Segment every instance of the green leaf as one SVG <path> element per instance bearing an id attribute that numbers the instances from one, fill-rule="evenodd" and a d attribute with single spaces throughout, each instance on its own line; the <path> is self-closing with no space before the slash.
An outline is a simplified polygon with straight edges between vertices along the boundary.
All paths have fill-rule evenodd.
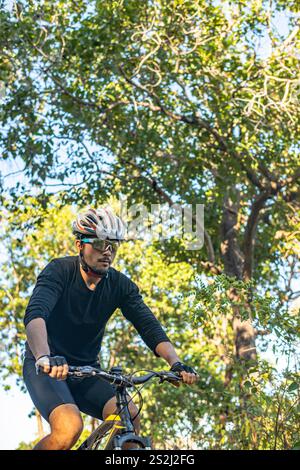
<path id="1" fill-rule="evenodd" d="M 299 384 L 295 382 L 293 382 L 288 388 L 288 392 L 291 392 L 297 390 L 299 388 Z"/>

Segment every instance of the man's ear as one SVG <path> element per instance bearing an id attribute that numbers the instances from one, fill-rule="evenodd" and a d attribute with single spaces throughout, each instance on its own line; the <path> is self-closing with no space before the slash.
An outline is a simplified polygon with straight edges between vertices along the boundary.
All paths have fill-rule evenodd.
<path id="1" fill-rule="evenodd" d="M 82 247 L 82 241 L 77 239 L 75 241 L 76 248 L 80 250 Z"/>

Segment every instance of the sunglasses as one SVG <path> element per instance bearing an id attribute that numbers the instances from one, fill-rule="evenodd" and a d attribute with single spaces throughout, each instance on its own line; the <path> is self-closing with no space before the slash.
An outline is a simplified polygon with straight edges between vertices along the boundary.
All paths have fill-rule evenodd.
<path id="1" fill-rule="evenodd" d="M 83 238 L 81 241 L 85 243 L 91 244 L 93 248 L 99 251 L 105 251 L 107 247 L 111 247 L 111 248 L 113 252 L 117 251 L 120 245 L 120 241 L 118 240 L 107 240 L 95 239 Z"/>

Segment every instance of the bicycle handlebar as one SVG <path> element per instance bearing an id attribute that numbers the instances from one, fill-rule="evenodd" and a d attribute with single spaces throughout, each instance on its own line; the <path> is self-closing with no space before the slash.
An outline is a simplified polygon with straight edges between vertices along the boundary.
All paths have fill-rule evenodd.
<path id="1" fill-rule="evenodd" d="M 110 383 L 121 386 L 132 387 L 135 385 L 145 383 L 154 377 L 159 377 L 161 382 L 166 381 L 172 382 L 177 381 L 182 381 L 182 377 L 175 373 L 167 371 L 149 371 L 149 373 L 145 375 L 137 377 L 133 377 L 122 375 L 124 374 L 107 372 L 100 369 L 89 366 L 69 366 L 68 376 L 78 378 L 90 377 L 95 376 L 100 377 Z"/>

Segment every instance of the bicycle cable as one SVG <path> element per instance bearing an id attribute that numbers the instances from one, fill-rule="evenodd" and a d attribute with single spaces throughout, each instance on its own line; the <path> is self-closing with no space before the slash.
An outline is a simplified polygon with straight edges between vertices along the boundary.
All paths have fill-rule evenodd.
<path id="1" fill-rule="evenodd" d="M 139 407 L 138 411 L 134 417 L 130 417 L 130 419 L 133 425 L 133 422 L 140 413 L 143 407 L 144 401 L 141 392 L 142 389 L 146 386 L 147 382 L 143 383 L 140 388 L 133 384 L 133 386 L 136 392 L 134 393 L 126 403 L 119 411 L 115 407 L 115 412 L 121 413 L 128 405 L 131 402 L 133 402 L 133 400 L 137 394 L 139 394 L 138 395 L 140 399 Z M 128 376 L 130 379 L 139 372 L 150 372 L 148 373 L 155 372 L 155 371 L 147 369 L 140 369 L 133 372 Z M 117 420 L 116 416 L 113 421 L 117 421 Z M 157 376 L 159 375 L 153 375 L 153 377 Z"/>
<path id="2" fill-rule="evenodd" d="M 141 393 L 141 391 L 146 385 L 148 381 L 143 384 L 142 384 L 140 388 L 139 388 L 135 385 L 133 385 L 133 386 L 136 391 L 136 393 L 130 399 L 128 403 L 127 401 L 127 405 L 130 401 L 132 401 L 136 394 L 139 394 L 140 398 L 140 406 L 136 415 L 131 419 L 133 422 L 140 413 L 143 407 L 144 402 L 143 397 Z M 134 375 L 135 375 L 139 372 L 146 372 L 155 373 L 155 371 L 147 369 L 139 369 L 129 374 L 130 379 L 132 379 Z M 159 374 L 153 374 L 153 377 L 159 377 Z"/>
<path id="3" fill-rule="evenodd" d="M 130 415 L 130 419 L 133 425 L 134 425 L 133 422 L 140 413 L 143 406 L 143 398 L 141 393 L 140 390 L 141 389 L 146 385 L 146 384 L 147 383 L 143 384 L 141 388 L 139 390 L 135 385 L 133 386 L 136 391 L 137 392 L 132 395 L 134 396 L 130 396 L 130 398 L 127 402 L 127 396 L 126 399 L 126 404 L 118 410 L 117 406 L 114 410 L 114 413 L 117 413 L 112 421 L 118 421 L 117 416 L 130 404 L 128 403 L 133 402 L 133 400 L 136 396 L 138 393 L 140 400 L 138 413 L 132 418 Z"/>

